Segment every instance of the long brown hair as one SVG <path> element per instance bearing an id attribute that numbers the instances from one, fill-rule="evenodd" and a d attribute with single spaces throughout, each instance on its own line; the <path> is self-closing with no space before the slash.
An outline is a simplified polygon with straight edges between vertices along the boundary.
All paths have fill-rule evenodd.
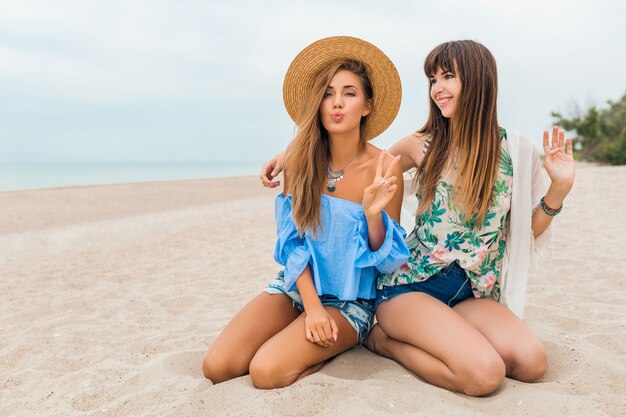
<path id="1" fill-rule="evenodd" d="M 347 70 L 358 76 L 361 80 L 366 102 L 372 98 L 372 89 L 364 63 L 354 60 L 343 60 L 335 62 L 321 70 L 316 76 L 314 84 L 304 102 L 296 135 L 288 149 L 285 167 L 287 193 L 292 194 L 292 208 L 293 218 L 301 236 L 309 229 L 314 236 L 320 225 L 321 194 L 326 182 L 327 169 L 330 159 L 330 146 L 328 133 L 322 124 L 319 109 L 325 93 L 334 75 L 341 70 Z M 361 151 L 366 147 L 365 129 L 367 121 L 367 116 L 361 117 L 360 128 L 359 150 Z"/>
<path id="2" fill-rule="evenodd" d="M 497 119 L 497 72 L 495 59 L 488 49 L 478 42 L 467 40 L 460 40 L 443 43 L 430 52 L 424 63 L 424 71 L 429 80 L 429 95 L 430 109 L 427 123 L 418 131 L 428 137 L 431 142 L 422 163 L 418 168 L 415 179 L 421 194 L 418 214 L 424 213 L 432 203 L 437 186 L 444 171 L 450 167 L 451 160 L 458 163 L 458 169 L 453 190 L 453 203 L 458 206 L 467 221 L 475 216 L 475 227 L 482 227 L 487 211 L 492 201 L 493 189 L 497 176 L 501 154 L 499 127 Z M 430 78 L 440 69 L 454 73 L 461 80 L 461 90 L 452 119 L 445 118 L 436 104 L 430 97 Z"/>

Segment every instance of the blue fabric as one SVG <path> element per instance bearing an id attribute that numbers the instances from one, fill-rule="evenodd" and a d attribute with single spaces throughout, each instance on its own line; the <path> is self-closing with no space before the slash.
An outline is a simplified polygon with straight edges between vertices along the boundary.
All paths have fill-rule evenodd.
<path id="1" fill-rule="evenodd" d="M 367 300 L 363 299 L 351 300 L 340 300 L 336 297 L 331 295 L 322 295 L 319 300 L 323 306 L 328 306 L 336 308 L 356 332 L 360 343 L 363 343 L 372 328 L 374 319 L 374 306 L 375 300 Z M 297 289 L 290 291 L 286 291 L 284 280 L 284 271 L 281 271 L 276 278 L 271 281 L 265 291 L 270 294 L 284 294 L 290 298 L 294 304 L 301 312 L 305 311 L 303 302 L 300 294 Z"/>
<path id="2" fill-rule="evenodd" d="M 377 308 L 383 302 L 388 301 L 398 296 L 406 293 L 419 292 L 425 293 L 452 307 L 461 302 L 469 298 L 474 298 L 471 283 L 464 270 L 455 261 L 434 275 L 423 281 L 389 286 L 385 286 L 381 289 L 377 290 L 377 294 L 375 307 Z"/>
<path id="3" fill-rule="evenodd" d="M 275 201 L 275 214 L 278 237 L 274 254 L 275 260 L 285 267 L 284 275 L 285 287 L 289 292 L 295 288 L 295 282 L 309 264 L 315 286 L 319 295 L 332 295 L 341 300 L 374 299 L 376 295 L 375 288 L 375 281 L 379 272 L 390 273 L 408 261 L 409 251 L 405 241 L 406 233 L 400 225 L 383 211 L 382 217 L 386 232 L 385 239 L 381 247 L 375 253 L 369 249 L 367 223 L 361 204 L 322 194 L 321 209 L 321 227 L 314 238 L 309 232 L 300 237 L 292 217 L 291 195 L 285 196 L 279 194 Z"/>

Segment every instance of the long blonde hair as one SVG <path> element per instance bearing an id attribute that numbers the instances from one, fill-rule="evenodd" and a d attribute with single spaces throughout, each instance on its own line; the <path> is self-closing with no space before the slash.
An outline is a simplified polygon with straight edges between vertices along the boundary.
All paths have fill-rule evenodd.
<path id="1" fill-rule="evenodd" d="M 421 198 L 417 213 L 423 213 L 431 206 L 437 186 L 444 171 L 450 167 L 451 158 L 457 158 L 450 151 L 458 152 L 458 169 L 452 195 L 454 200 L 450 203 L 457 204 L 467 221 L 475 216 L 473 225 L 478 228 L 482 226 L 493 197 L 493 187 L 497 177 L 501 152 L 499 125 L 497 119 L 497 72 L 495 59 L 488 49 L 479 43 L 471 40 L 462 40 L 443 43 L 430 52 L 424 62 L 424 71 L 429 80 L 440 68 L 444 71 L 452 71 L 461 81 L 461 91 L 458 97 L 453 119 L 445 118 L 430 96 L 430 80 L 429 84 L 429 96 L 430 108 L 428 120 L 419 132 L 425 135 L 431 142 L 422 163 L 418 168 L 415 180 L 420 190 Z"/>
<path id="2" fill-rule="evenodd" d="M 321 225 L 320 219 L 321 199 L 322 190 L 326 183 L 327 169 L 330 159 L 330 146 L 328 133 L 322 124 L 319 109 L 325 93 L 334 75 L 341 70 L 347 70 L 358 76 L 361 80 L 366 101 L 372 99 L 372 90 L 365 65 L 359 61 L 351 60 L 341 60 L 333 63 L 319 72 L 315 79 L 314 85 L 305 99 L 298 125 L 298 130 L 287 152 L 285 170 L 287 193 L 292 194 L 292 208 L 293 218 L 301 236 L 309 229 L 314 236 Z M 366 147 L 365 132 L 367 117 L 361 117 L 360 130 L 359 149 L 362 150 Z"/>

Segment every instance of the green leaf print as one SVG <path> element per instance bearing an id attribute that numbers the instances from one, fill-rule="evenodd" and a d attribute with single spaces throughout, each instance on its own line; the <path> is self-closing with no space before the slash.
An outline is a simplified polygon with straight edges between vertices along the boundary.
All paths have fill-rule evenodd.
<path id="1" fill-rule="evenodd" d="M 430 259 L 430 255 L 425 255 L 420 261 L 417 268 L 418 275 L 431 276 L 439 272 L 440 268 L 437 264 L 431 263 Z"/>
<path id="2" fill-rule="evenodd" d="M 438 244 L 438 238 L 435 234 L 431 233 L 431 229 L 426 229 L 424 232 L 423 240 L 421 241 L 425 244 L 427 243 L 430 245 L 425 245 L 432 248 L 433 247 Z"/>
<path id="3" fill-rule="evenodd" d="M 424 255 L 420 260 L 418 265 L 417 266 L 417 270 L 420 271 L 425 271 L 430 265 L 429 266 L 430 255 Z"/>
<path id="4" fill-rule="evenodd" d="M 468 221 L 467 216 L 463 213 L 457 211 L 453 213 L 457 215 L 454 217 L 450 216 L 450 222 L 455 225 L 464 229 L 474 230 L 477 216 L 474 213 Z"/>
<path id="5" fill-rule="evenodd" d="M 454 199 L 452 195 L 453 184 L 449 184 L 444 181 L 443 180 L 440 184 L 440 185 L 443 190 L 442 190 L 438 187 L 436 191 L 441 197 L 446 200 L 450 206 L 451 203 Z"/>
<path id="6" fill-rule="evenodd" d="M 435 205 L 433 202 L 432 207 L 432 209 L 433 215 L 439 218 L 446 212 L 445 208 L 442 208 L 441 205 L 441 201 L 438 201 Z"/>
<path id="7" fill-rule="evenodd" d="M 513 177 L 512 162 L 511 157 L 505 149 L 502 150 L 502 151 L 500 163 L 500 170 L 502 174 L 508 177 Z"/>
<path id="8" fill-rule="evenodd" d="M 489 226 L 491 226 L 490 221 L 496 217 L 496 213 L 492 211 L 489 211 L 486 215 L 485 220 L 483 225 L 484 227 Z"/>
<path id="9" fill-rule="evenodd" d="M 494 196 L 500 195 L 504 196 L 508 194 L 509 192 L 509 188 L 505 180 L 499 178 L 496 180 L 496 184 L 494 188 Z M 494 206 L 497 201 L 496 197 L 495 199 L 494 197 Z"/>
<path id="10" fill-rule="evenodd" d="M 466 232 L 464 236 L 472 246 L 477 247 L 481 246 L 482 241 L 474 230 L 469 230 L 471 231 Z"/>
<path id="11" fill-rule="evenodd" d="M 485 275 L 496 268 L 496 259 L 492 259 L 489 255 L 483 259 L 483 260 L 479 266 L 478 273 L 478 275 Z"/>
<path id="12" fill-rule="evenodd" d="M 407 240 L 410 244 L 412 254 L 409 260 L 411 271 L 398 278 L 396 283 L 418 282 L 440 271 L 444 266 L 439 257 L 451 258 L 477 266 L 473 271 L 467 271 L 467 276 L 472 280 L 473 292 L 475 296 L 500 298 L 500 291 L 497 283 L 491 285 L 494 275 L 497 279 L 506 246 L 504 242 L 510 219 L 509 211 L 503 209 L 511 195 L 510 177 L 513 175 L 510 156 L 506 151 L 506 143 L 502 142 L 503 147 L 497 176 L 492 191 L 493 200 L 485 215 L 485 220 L 479 223 L 476 214 L 465 215 L 459 206 L 454 204 L 454 186 L 441 180 L 436 188 L 434 199 L 426 212 L 416 218 L 418 226 Z M 505 140 L 505 130 L 501 134 Z"/>
<path id="13" fill-rule="evenodd" d="M 501 289 L 497 280 L 495 285 L 494 283 L 494 289 L 493 287 L 490 295 L 491 296 L 489 297 L 495 301 L 499 302 L 501 297 Z"/>
<path id="14" fill-rule="evenodd" d="M 506 241 L 504 237 L 502 237 L 499 242 L 498 252 L 498 256 L 497 259 L 501 259 L 503 257 L 506 247 Z"/>
<path id="15" fill-rule="evenodd" d="M 463 239 L 462 234 L 458 231 L 456 231 L 451 234 L 448 234 L 445 243 L 445 248 L 446 248 L 451 251 L 454 250 L 460 250 L 460 244 L 464 243 L 466 239 Z"/>
<path id="16" fill-rule="evenodd" d="M 494 230 L 496 231 L 492 231 L 481 234 L 480 236 L 486 246 L 490 246 L 497 239 L 499 232 L 498 230 Z"/>
<path id="17" fill-rule="evenodd" d="M 476 228 L 476 216 L 474 216 L 468 221 L 463 224 L 466 228 L 473 230 L 477 229 Z"/>
<path id="18" fill-rule="evenodd" d="M 431 208 L 428 212 L 424 214 L 423 219 L 423 223 L 428 225 L 432 227 L 437 223 L 442 223 L 442 218 L 441 220 L 442 215 L 446 212 L 445 208 L 441 207 L 441 201 L 437 201 L 432 203 Z"/>

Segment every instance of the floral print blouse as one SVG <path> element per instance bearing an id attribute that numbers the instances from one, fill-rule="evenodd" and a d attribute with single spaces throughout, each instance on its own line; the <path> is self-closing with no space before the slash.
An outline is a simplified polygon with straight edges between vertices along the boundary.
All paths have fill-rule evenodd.
<path id="1" fill-rule="evenodd" d="M 455 207 L 450 207 L 449 203 L 454 181 L 454 171 L 441 178 L 430 208 L 420 215 L 416 216 L 416 226 L 406 239 L 411 253 L 408 262 L 392 273 L 379 276 L 378 287 L 398 285 L 423 281 L 434 275 L 452 263 L 457 262 L 465 271 L 470 280 L 474 295 L 478 298 L 490 297 L 498 302 L 501 295 L 500 274 L 506 246 L 506 238 L 509 222 L 513 175 L 511 159 L 507 151 L 505 130 L 501 128 L 502 148 L 499 172 L 493 190 L 493 198 L 486 215 L 484 223 L 480 228 L 474 228 L 475 216 L 468 219 Z"/>

